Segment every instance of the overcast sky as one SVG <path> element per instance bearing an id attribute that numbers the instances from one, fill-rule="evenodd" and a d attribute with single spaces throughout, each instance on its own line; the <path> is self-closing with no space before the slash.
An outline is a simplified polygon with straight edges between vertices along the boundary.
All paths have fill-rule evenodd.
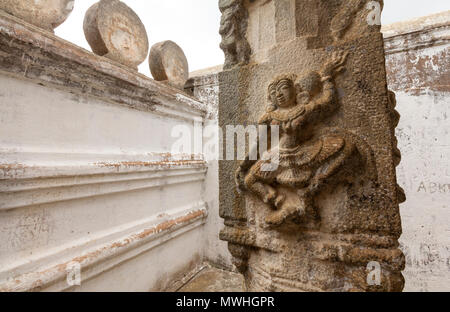
<path id="1" fill-rule="evenodd" d="M 149 38 L 150 46 L 158 42 L 166 40 L 172 40 L 182 47 L 189 61 L 190 71 L 196 70 L 218 65 L 223 63 L 223 54 L 219 47 L 221 38 L 218 33 L 220 14 L 218 7 L 218 0 L 122 0 L 137 13 L 145 25 Z M 382 24 L 388 24 L 443 11 L 450 10 L 450 0 L 385 0 L 385 7 L 382 18 Z M 65 23 L 56 30 L 56 34 L 63 38 L 89 50 L 91 50 L 85 39 L 82 27 L 85 11 L 98 0 L 76 0 L 74 10 Z M 147 60 L 140 66 L 139 71 L 151 77 Z"/>

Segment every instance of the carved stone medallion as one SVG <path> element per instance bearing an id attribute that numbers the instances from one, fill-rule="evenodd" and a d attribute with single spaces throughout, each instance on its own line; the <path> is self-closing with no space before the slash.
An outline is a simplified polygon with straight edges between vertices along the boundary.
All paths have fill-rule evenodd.
<path id="1" fill-rule="evenodd" d="M 118 0 L 102 0 L 95 4 L 87 11 L 84 22 L 84 31 L 86 38 L 94 53 L 106 57 L 135 69 L 146 59 L 149 47 L 147 34 L 144 26 L 136 13 L 123 3 Z"/>
<path id="2" fill-rule="evenodd" d="M 2 0 L 0 3 L 0 9 L 1 9 L 8 13 L 24 20 L 34 25 L 52 32 L 53 30 L 64 22 L 72 11 L 74 7 L 75 0 L 38 0 L 40 1 L 32 0 Z"/>
<path id="3" fill-rule="evenodd" d="M 149 63 L 150 68 L 153 78 L 158 81 L 167 81 L 171 84 L 179 88 L 184 89 L 184 86 L 189 77 L 189 68 L 187 59 L 182 49 L 177 44 L 172 41 L 164 41 L 153 45 L 150 52 Z"/>

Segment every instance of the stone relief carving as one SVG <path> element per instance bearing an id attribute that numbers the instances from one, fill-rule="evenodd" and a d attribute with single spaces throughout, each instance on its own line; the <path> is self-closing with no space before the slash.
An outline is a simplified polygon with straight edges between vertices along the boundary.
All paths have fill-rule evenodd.
<path id="1" fill-rule="evenodd" d="M 267 137 L 267 146 L 273 146 L 266 152 L 255 153 L 250 149 L 248 158 L 239 163 L 227 160 L 220 162 L 220 215 L 225 221 L 219 238 L 227 242 L 235 265 L 244 276 L 247 289 L 251 291 L 401 291 L 404 286 L 403 270 L 405 259 L 398 242 L 401 232 L 401 220 L 397 203 L 404 201 L 404 193 L 397 184 L 394 165 L 398 165 L 401 155 L 396 147 L 395 130 L 400 117 L 395 109 L 395 96 L 386 91 L 385 62 L 382 37 L 378 24 L 369 22 L 369 18 L 383 7 L 383 1 L 357 0 L 298 0 L 284 6 L 277 1 L 267 2 L 272 5 L 275 30 L 285 38 L 294 35 L 291 28 L 283 28 L 289 18 L 296 26 L 295 38 L 284 40 L 265 52 L 265 58 L 246 66 L 233 67 L 220 73 L 219 125 L 246 125 L 256 120 L 255 112 L 262 112 L 264 105 L 261 100 L 268 94 L 268 110 L 258 119 L 261 126 L 279 126 L 279 139 Z M 376 262 L 381 267 L 379 284 L 368 280 L 368 264 Z M 240 192 L 230 191 L 233 176 Z M 266 140 L 262 139 L 253 149 L 259 150 Z M 251 9 L 251 21 L 259 11 Z M 279 164 L 271 171 L 269 163 Z M 291 73 L 274 77 L 274 73 Z"/>
<path id="2" fill-rule="evenodd" d="M 246 38 L 247 22 L 248 13 L 241 0 L 219 0 L 219 7 L 222 14 L 219 33 L 222 37 L 222 41 L 220 45 L 221 49 L 224 51 L 225 59 L 224 68 L 228 69 L 238 64 L 247 64 L 249 60 L 251 52 L 250 46 Z"/>
<path id="3" fill-rule="evenodd" d="M 331 182 L 331 178 L 338 176 L 343 167 L 347 165 L 356 166 L 362 161 L 366 164 L 367 171 L 373 176 L 375 172 L 371 157 L 366 144 L 351 134 L 342 129 L 334 128 L 324 128 L 320 122 L 334 113 L 339 108 L 339 103 L 334 78 L 345 69 L 345 64 L 348 53 L 344 52 L 339 52 L 334 54 L 319 72 L 312 71 L 298 79 L 294 74 L 278 76 L 268 87 L 268 97 L 270 104 L 268 110 L 259 121 L 260 125 L 279 126 L 280 137 L 279 146 L 268 151 L 257 161 L 251 161 L 248 156 L 240 165 L 236 173 L 236 182 L 239 189 L 252 193 L 271 208 L 265 220 L 268 225 L 278 226 L 289 220 L 299 222 L 306 217 L 317 217 L 313 202 L 314 196 L 321 190 L 323 185 Z M 279 164 L 276 169 L 267 171 L 271 162 Z M 359 157 L 361 161 L 348 161 L 353 157 Z"/>

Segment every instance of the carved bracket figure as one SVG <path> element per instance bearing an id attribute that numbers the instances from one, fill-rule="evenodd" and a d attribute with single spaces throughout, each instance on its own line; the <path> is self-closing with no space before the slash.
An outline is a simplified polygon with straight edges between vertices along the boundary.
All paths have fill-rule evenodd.
<path id="1" fill-rule="evenodd" d="M 367 148 L 351 135 L 340 129 L 323 129 L 320 122 L 334 113 L 339 106 L 334 78 L 343 71 L 348 53 L 339 52 L 334 54 L 318 73 L 313 71 L 297 80 L 296 75 L 283 75 L 275 79 L 268 87 L 268 99 L 270 104 L 266 112 L 259 121 L 259 125 L 279 126 L 280 131 L 279 146 L 268 151 L 256 161 L 251 161 L 248 156 L 240 165 L 236 173 L 236 182 L 238 187 L 255 195 L 271 208 L 265 220 L 270 226 L 279 226 L 288 220 L 299 221 L 309 213 L 311 218 L 316 216 L 313 198 L 332 177 L 337 176 L 349 159 L 357 154 L 365 161 L 372 161 L 368 155 Z M 279 164 L 272 170 L 266 170 L 271 162 Z M 375 171 L 370 168 L 371 174 Z"/>
<path id="2" fill-rule="evenodd" d="M 221 32 L 226 59 L 225 70 L 219 74 L 219 123 L 220 127 L 259 123 L 260 129 L 271 128 L 267 137 L 261 136 L 242 162 L 223 160 L 219 162 L 220 215 L 225 221 L 219 238 L 227 242 L 234 263 L 243 276 L 248 291 L 401 291 L 404 286 L 403 270 L 405 259 L 398 242 L 402 229 L 398 203 L 406 200 L 403 190 L 398 186 L 395 168 L 401 160 L 394 133 L 400 117 L 395 108 L 395 96 L 387 90 L 383 37 L 380 32 L 379 17 L 383 4 L 383 0 L 270 0 L 236 1 L 219 1 L 223 15 Z M 250 40 L 251 50 L 238 48 L 238 43 L 246 46 L 245 34 Z M 370 279 L 373 266 L 379 269 L 377 279 Z M 251 52 L 251 63 L 247 63 L 250 56 L 239 51 Z"/>
<path id="3" fill-rule="evenodd" d="M 219 0 L 219 7 L 222 14 L 219 33 L 222 37 L 222 41 L 220 45 L 221 49 L 224 51 L 225 57 L 225 63 L 224 68 L 227 69 L 239 64 L 247 64 L 250 58 L 251 48 L 245 36 L 247 28 L 247 16 L 248 14 L 246 9 L 243 5 L 242 0 Z"/>

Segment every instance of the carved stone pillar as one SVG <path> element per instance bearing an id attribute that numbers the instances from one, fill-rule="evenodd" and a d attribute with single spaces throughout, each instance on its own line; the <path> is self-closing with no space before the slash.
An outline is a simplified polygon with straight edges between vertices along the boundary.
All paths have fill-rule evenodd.
<path id="1" fill-rule="evenodd" d="M 387 88 L 383 42 L 379 22 L 383 1 L 361 0 L 243 0 L 239 1 L 221 1 L 223 46 L 226 57 L 225 70 L 219 75 L 219 122 L 225 132 L 226 126 L 255 124 L 279 127 L 279 144 L 258 153 L 258 160 L 225 160 L 220 162 L 220 213 L 226 224 L 220 235 L 221 239 L 227 241 L 236 266 L 244 275 L 249 291 L 402 291 L 404 283 L 403 275 L 404 257 L 397 243 L 402 231 L 398 205 L 405 197 L 396 181 L 395 167 L 399 161 L 394 130 L 398 120 L 394 98 Z M 277 164 L 268 170 L 265 165 L 270 162 Z M 236 49 L 238 45 L 249 49 Z"/>

